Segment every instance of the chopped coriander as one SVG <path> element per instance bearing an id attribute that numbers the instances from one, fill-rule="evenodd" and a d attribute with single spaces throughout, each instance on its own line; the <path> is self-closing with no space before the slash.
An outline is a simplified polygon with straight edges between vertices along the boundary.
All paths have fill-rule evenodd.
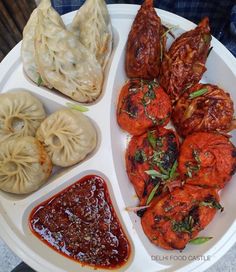
<path id="1" fill-rule="evenodd" d="M 145 94 L 145 97 L 148 97 L 153 100 L 154 99 L 156 98 L 156 95 L 153 89 L 153 85 L 152 84 L 148 84 L 148 90 Z"/>
<path id="2" fill-rule="evenodd" d="M 155 165 L 160 163 L 161 159 L 162 155 L 163 157 L 164 152 L 159 150 L 160 151 L 155 151 L 154 149 L 153 156 L 150 158 L 152 159 L 152 163 L 155 164 Z"/>
<path id="3" fill-rule="evenodd" d="M 176 232 L 184 232 L 191 233 L 193 230 L 194 224 L 194 220 L 192 216 L 190 215 L 186 217 L 181 221 L 175 221 L 175 219 L 172 223 L 172 230 Z"/>
<path id="4" fill-rule="evenodd" d="M 193 156 L 196 162 L 200 164 L 201 162 L 199 156 L 199 152 L 197 150 L 193 149 Z"/>
<path id="5" fill-rule="evenodd" d="M 147 159 L 145 152 L 143 150 L 139 149 L 140 150 L 136 150 L 134 157 L 135 162 L 142 163 L 146 161 Z"/>
<path id="6" fill-rule="evenodd" d="M 213 208 L 218 209 L 222 212 L 224 209 L 218 201 L 213 198 L 211 200 L 207 200 L 200 202 L 199 206 L 203 206 Z"/>

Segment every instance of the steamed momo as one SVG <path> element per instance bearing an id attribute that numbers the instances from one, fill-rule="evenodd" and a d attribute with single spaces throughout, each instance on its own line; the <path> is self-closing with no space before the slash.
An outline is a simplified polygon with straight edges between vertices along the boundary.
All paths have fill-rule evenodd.
<path id="1" fill-rule="evenodd" d="M 42 103 L 39 100 L 26 91 L 20 90 L 16 92 L 11 92 L 0 94 L 0 143 L 8 138 L 18 138 L 24 136 L 35 136 L 36 131 L 46 116 Z"/>
<path id="2" fill-rule="evenodd" d="M 52 114 L 45 119 L 40 126 L 35 136 L 42 142 L 51 158 L 54 165 L 62 166 L 63 167 L 70 166 L 84 159 L 96 146 L 96 131 L 95 129 L 87 117 L 80 112 L 75 110 L 67 109 L 62 109 Z"/>
<path id="3" fill-rule="evenodd" d="M 100 95 L 103 81 L 103 71 L 95 56 L 80 42 L 78 36 L 67 30 L 59 14 L 52 8 L 49 0 L 43 0 L 37 10 L 38 18 L 38 22 L 36 26 L 35 37 L 35 58 L 39 73 L 43 81 L 46 86 L 55 88 L 55 89 L 77 101 L 84 102 L 90 102 L 95 100 Z"/>
<path id="4" fill-rule="evenodd" d="M 72 23 L 72 30 L 79 35 L 79 38 L 82 44 L 92 52 L 96 57 L 98 61 L 104 69 L 107 62 L 111 52 L 112 46 L 112 34 L 110 18 L 107 8 L 105 0 L 87 0 L 83 5 L 78 11 L 75 16 Z"/>
<path id="5" fill-rule="evenodd" d="M 34 137 L 27 136 L 14 140 L 8 140 L 0 144 L 0 189 L 4 191 L 13 193 L 18 194 L 22 194 L 29 193 L 36 190 L 44 183 L 45 183 L 51 172 L 52 168 L 51 160 L 40 142 Z"/>

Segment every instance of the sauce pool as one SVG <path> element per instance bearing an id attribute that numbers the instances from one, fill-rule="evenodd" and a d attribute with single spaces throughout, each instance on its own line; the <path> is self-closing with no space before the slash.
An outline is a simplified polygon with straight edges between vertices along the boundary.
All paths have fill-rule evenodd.
<path id="1" fill-rule="evenodd" d="M 130 255 L 130 244 L 120 224 L 112 204 L 105 181 L 101 177 L 94 175 L 90 175 L 84 177 L 64 190 L 36 207 L 31 213 L 29 219 L 30 228 L 34 234 L 52 248 L 63 255 L 79 262 L 84 265 L 89 265 L 98 268 L 108 268 L 112 269 L 117 268 L 126 263 Z"/>

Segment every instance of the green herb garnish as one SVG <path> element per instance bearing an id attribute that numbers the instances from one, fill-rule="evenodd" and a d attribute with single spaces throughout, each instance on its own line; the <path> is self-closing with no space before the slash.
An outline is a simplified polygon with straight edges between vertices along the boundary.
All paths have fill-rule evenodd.
<path id="1" fill-rule="evenodd" d="M 154 99 L 156 98 L 156 95 L 153 89 L 153 86 L 150 82 L 148 85 L 148 90 L 145 94 L 145 97 L 148 97 L 153 100 Z"/>
<path id="2" fill-rule="evenodd" d="M 175 174 L 178 165 L 177 161 L 175 161 L 171 169 L 169 170 L 164 169 L 161 165 L 160 163 L 157 163 L 158 168 L 159 166 L 160 172 L 157 171 L 152 169 L 144 172 L 151 176 L 151 178 L 156 179 L 154 178 L 159 178 L 163 181 L 159 183 L 158 184 L 158 188 L 160 184 L 161 183 L 166 184 L 168 181 L 175 177 L 176 173 Z M 153 198 L 157 189 L 156 187 L 157 185 L 153 188 L 153 189 L 148 197 L 148 201 L 150 199 L 151 199 L 149 202 L 147 201 L 146 205 L 148 205 Z"/>
<path id="3" fill-rule="evenodd" d="M 157 162 L 158 158 L 155 158 L 154 156 L 154 161 L 157 165 L 160 170 L 160 172 L 159 172 L 155 170 L 150 170 L 144 171 L 153 178 L 157 177 L 162 179 L 165 180 L 169 180 L 175 177 L 176 171 L 178 164 L 177 159 L 174 163 L 171 168 L 167 170 L 163 168 L 160 162 Z M 153 154 L 157 156 L 158 156 L 158 152 L 157 154 Z"/>
<path id="4" fill-rule="evenodd" d="M 142 163 L 146 161 L 147 159 L 145 152 L 142 150 L 136 150 L 134 157 L 134 160 L 139 163 Z"/>
<path id="5" fill-rule="evenodd" d="M 192 163 L 187 162 L 185 165 L 187 170 L 187 176 L 190 178 L 192 178 L 194 171 L 195 173 L 198 172 L 200 169 L 200 164 L 194 165 L 190 164 Z"/>
<path id="6" fill-rule="evenodd" d="M 169 179 L 169 176 L 161 173 L 155 170 L 148 170 L 144 172 L 146 173 L 152 177 L 152 178 L 156 178 L 157 177 L 162 179 L 165 180 Z"/>
<path id="7" fill-rule="evenodd" d="M 174 178 L 176 173 L 176 170 L 178 166 L 178 164 L 177 160 L 176 160 L 173 165 L 170 171 L 169 175 L 170 179 Z"/>
<path id="8" fill-rule="evenodd" d="M 201 163 L 199 156 L 199 152 L 197 150 L 193 149 L 193 156 L 196 162 L 199 164 Z"/>
<path id="9" fill-rule="evenodd" d="M 208 241 L 214 237 L 198 237 L 196 238 L 195 238 L 189 241 L 190 244 L 194 244 L 197 245 L 202 244 Z"/>
<path id="10" fill-rule="evenodd" d="M 151 100 L 154 100 L 156 97 L 156 95 L 153 89 L 153 84 L 150 82 L 146 84 L 148 84 L 148 91 L 143 95 L 142 102 L 143 106 L 146 107 L 149 103 L 150 105 Z"/>
<path id="11" fill-rule="evenodd" d="M 145 114 L 147 117 L 148 118 L 152 121 L 153 125 L 156 125 L 157 121 L 157 119 L 155 117 L 151 115 L 147 112 L 147 108 L 145 106 L 144 109 Z"/>
<path id="12" fill-rule="evenodd" d="M 206 88 L 202 88 L 204 89 L 200 89 L 194 92 L 189 95 L 189 98 L 192 99 L 196 98 L 208 92 L 208 89 Z"/>
<path id="13" fill-rule="evenodd" d="M 37 82 L 37 85 L 40 86 L 43 84 L 43 81 L 41 76 L 39 75 Z"/>
<path id="14" fill-rule="evenodd" d="M 149 195 L 147 200 L 146 205 L 149 205 L 153 198 L 154 198 L 155 194 L 159 187 L 160 183 L 157 183 L 155 187 L 154 187 Z"/>
<path id="15" fill-rule="evenodd" d="M 120 111 L 124 112 L 130 116 L 130 117 L 135 118 L 137 117 L 137 113 L 135 113 L 135 114 L 129 111 L 121 109 L 123 110 Z"/>
<path id="16" fill-rule="evenodd" d="M 160 168 L 161 173 L 162 173 L 169 176 L 170 178 L 169 171 L 164 169 L 160 163 L 158 165 L 159 170 Z"/>
<path id="17" fill-rule="evenodd" d="M 224 209 L 224 207 L 222 207 L 220 203 L 214 199 L 210 199 L 212 200 L 208 200 L 200 202 L 199 206 L 203 206 L 217 209 L 221 211 L 221 213 Z"/>
<path id="18" fill-rule="evenodd" d="M 72 109 L 82 112 L 86 112 L 90 110 L 88 108 L 81 105 L 69 103 L 66 103 L 67 106 L 71 109 Z"/>
<path id="19" fill-rule="evenodd" d="M 186 217 L 183 220 L 183 221 L 178 222 L 174 220 L 172 223 L 172 230 L 176 232 L 184 232 L 191 233 L 193 231 L 194 221 L 193 217 L 191 215 Z"/>
<path id="20" fill-rule="evenodd" d="M 153 154 L 150 158 L 152 161 L 151 162 L 153 166 L 159 165 L 161 160 L 162 155 L 163 157 L 164 152 L 160 150 L 156 151 L 154 150 Z"/>
<path id="21" fill-rule="evenodd" d="M 162 34 L 161 39 L 167 35 L 169 32 L 170 34 L 174 39 L 175 37 L 171 31 L 174 29 L 177 29 L 179 27 L 177 26 L 173 26 L 169 28 L 167 26 L 166 28 L 167 30 Z"/>
<path id="22" fill-rule="evenodd" d="M 153 149 L 157 148 L 156 147 L 157 141 L 157 139 L 154 135 L 152 131 L 148 131 L 147 135 L 148 139 L 149 142 Z"/>

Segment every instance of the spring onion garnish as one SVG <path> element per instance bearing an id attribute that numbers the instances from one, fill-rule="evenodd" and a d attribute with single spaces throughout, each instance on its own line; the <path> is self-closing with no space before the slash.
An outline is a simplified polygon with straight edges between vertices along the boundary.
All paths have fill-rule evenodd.
<path id="1" fill-rule="evenodd" d="M 161 173 L 155 170 L 148 170 L 144 172 L 146 173 L 152 177 L 153 178 L 157 177 L 158 178 L 164 179 L 165 180 L 169 178 L 169 176 Z"/>
<path id="2" fill-rule="evenodd" d="M 175 175 L 175 174 L 178 164 L 177 160 L 176 160 L 173 165 L 170 172 L 169 177 L 171 180 Z"/>
<path id="3" fill-rule="evenodd" d="M 198 245 L 202 244 L 208 241 L 214 237 L 197 237 L 197 238 L 190 240 L 189 243 L 193 244 Z"/>
<path id="4" fill-rule="evenodd" d="M 177 26 L 173 26 L 169 28 L 167 26 L 166 28 L 167 30 L 162 34 L 161 38 L 162 38 L 168 34 L 169 32 L 170 34 L 173 38 L 175 38 L 174 33 L 173 35 L 172 30 L 176 29 L 179 27 Z"/>
<path id="5" fill-rule="evenodd" d="M 208 89 L 206 88 L 202 88 L 204 89 L 200 89 L 190 94 L 189 97 L 191 99 L 193 99 L 202 95 L 208 92 Z"/>
<path id="6" fill-rule="evenodd" d="M 82 112 L 86 112 L 90 110 L 88 108 L 81 105 L 69 103 L 66 103 L 67 106 L 71 109 L 72 109 Z"/>
<path id="7" fill-rule="evenodd" d="M 162 182 L 158 182 L 156 186 L 153 189 L 149 195 L 147 200 L 146 205 L 148 205 L 152 200 L 160 184 L 160 183 L 164 183 L 164 184 L 170 180 L 176 177 L 176 171 L 178 164 L 177 160 L 176 160 L 171 168 L 172 169 L 166 170 L 160 165 L 162 164 L 158 164 L 158 166 L 160 170 L 160 172 L 157 171 L 152 169 L 144 172 L 151 176 L 151 178 L 158 178 L 162 179 Z"/>
<path id="8" fill-rule="evenodd" d="M 37 85 L 40 86 L 42 85 L 43 81 L 40 75 L 39 76 L 37 81 Z"/>
<path id="9" fill-rule="evenodd" d="M 159 187 L 160 183 L 157 183 L 155 187 L 154 187 L 149 195 L 147 200 L 146 205 L 149 205 L 152 200 L 153 199 L 155 194 Z"/>
<path id="10" fill-rule="evenodd" d="M 211 199 L 209 200 L 200 202 L 199 206 L 201 206 L 213 208 L 220 210 L 222 213 L 224 209 L 224 207 L 222 207 L 220 203 L 216 200 L 215 199 Z"/>
<path id="11" fill-rule="evenodd" d="M 157 142 L 157 138 L 154 136 L 152 131 L 148 131 L 147 135 L 148 139 L 149 142 L 153 149 L 157 148 L 156 147 Z"/>

